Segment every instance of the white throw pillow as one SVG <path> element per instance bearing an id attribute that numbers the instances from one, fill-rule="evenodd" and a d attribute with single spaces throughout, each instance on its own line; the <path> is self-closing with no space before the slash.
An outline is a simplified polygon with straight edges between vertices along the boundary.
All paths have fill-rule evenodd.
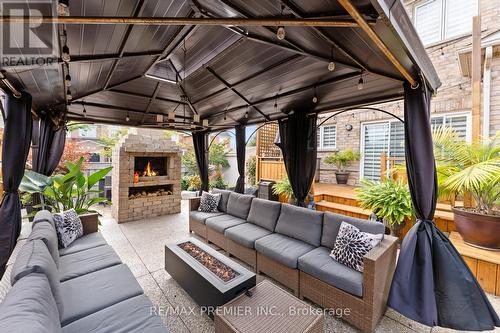
<path id="1" fill-rule="evenodd" d="M 218 212 L 218 206 L 221 196 L 221 194 L 214 194 L 203 191 L 201 196 L 200 203 L 198 210 L 202 212 L 206 212 L 209 213 L 214 212 Z"/>
<path id="2" fill-rule="evenodd" d="M 383 237 L 383 234 L 373 234 L 360 231 L 357 227 L 346 222 L 342 222 L 334 245 L 330 255 L 333 259 L 346 266 L 361 272 L 363 272 L 364 268 L 363 257 L 373 248 L 379 244 Z"/>
<path id="3" fill-rule="evenodd" d="M 72 242 L 83 235 L 83 226 L 81 221 L 78 215 L 74 209 L 71 209 L 62 213 L 57 213 L 53 214 L 53 216 L 56 228 L 59 243 L 61 247 L 65 248 L 69 246 Z"/>

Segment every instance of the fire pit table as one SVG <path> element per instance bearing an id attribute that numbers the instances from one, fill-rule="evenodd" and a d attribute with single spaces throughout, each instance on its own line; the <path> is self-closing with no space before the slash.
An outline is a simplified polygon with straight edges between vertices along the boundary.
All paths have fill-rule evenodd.
<path id="1" fill-rule="evenodd" d="M 213 312 L 217 306 L 223 305 L 256 285 L 256 275 L 252 272 L 234 261 L 218 252 L 209 246 L 194 238 L 190 238 L 185 241 L 165 246 L 165 269 L 188 294 L 213 318 Z"/>

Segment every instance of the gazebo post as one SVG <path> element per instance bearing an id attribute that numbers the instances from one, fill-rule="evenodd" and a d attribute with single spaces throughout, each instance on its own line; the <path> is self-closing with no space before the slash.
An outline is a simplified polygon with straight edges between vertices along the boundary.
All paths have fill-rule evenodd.
<path id="1" fill-rule="evenodd" d="M 200 190 L 200 196 L 203 191 L 208 191 L 209 187 L 209 183 L 208 174 L 209 173 L 208 166 L 209 155 L 208 138 L 208 131 L 199 131 L 192 134 L 194 150 L 198 168 L 202 184 Z"/>

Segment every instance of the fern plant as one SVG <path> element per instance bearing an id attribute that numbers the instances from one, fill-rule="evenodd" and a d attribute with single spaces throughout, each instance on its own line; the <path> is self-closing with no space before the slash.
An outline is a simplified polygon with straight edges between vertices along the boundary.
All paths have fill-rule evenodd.
<path id="1" fill-rule="evenodd" d="M 440 195 L 462 195 L 465 193 L 471 193 L 475 200 L 477 212 L 490 215 L 494 213 L 500 202 L 500 133 L 479 143 L 468 144 L 464 140 L 460 139 L 458 133 L 451 128 L 447 127 L 439 127 L 434 130 L 433 136 L 434 150 L 436 162 Z"/>
<path id="2" fill-rule="evenodd" d="M 405 219 L 413 217 L 414 213 L 410 193 L 407 185 L 400 181 L 393 180 L 388 178 L 382 181 L 362 180 L 362 186 L 357 189 L 357 197 L 361 204 L 362 208 L 371 210 L 379 219 L 384 219 L 390 227 L 397 227 L 404 223 Z"/>

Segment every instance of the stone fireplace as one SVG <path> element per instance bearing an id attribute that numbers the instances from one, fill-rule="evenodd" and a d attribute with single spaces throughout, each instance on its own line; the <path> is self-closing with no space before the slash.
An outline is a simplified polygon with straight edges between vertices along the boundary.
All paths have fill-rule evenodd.
<path id="1" fill-rule="evenodd" d="M 118 144 L 113 148 L 112 161 L 113 166 L 112 177 L 112 214 L 118 223 L 125 222 L 169 214 L 179 213 L 181 209 L 180 181 L 181 175 L 181 152 L 176 143 L 163 136 L 161 132 L 155 134 L 152 130 L 144 134 L 129 134 L 122 138 Z"/>

